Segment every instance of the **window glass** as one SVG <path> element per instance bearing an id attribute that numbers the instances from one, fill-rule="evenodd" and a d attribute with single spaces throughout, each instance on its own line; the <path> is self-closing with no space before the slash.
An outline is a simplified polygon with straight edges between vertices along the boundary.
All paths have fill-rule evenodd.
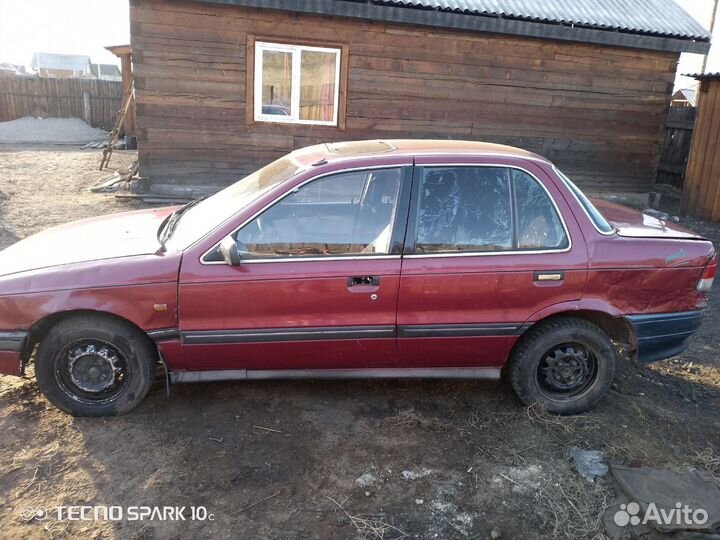
<path id="1" fill-rule="evenodd" d="M 340 49 L 276 44 L 256 42 L 255 86 L 256 97 L 255 110 L 255 119 L 261 121 L 329 125 L 335 125 L 337 121 L 339 92 L 338 87 L 340 64 Z"/>
<path id="2" fill-rule="evenodd" d="M 264 114 L 289 116 L 291 107 L 292 67 L 292 53 L 272 50 L 262 50 L 262 109 Z"/>
<path id="3" fill-rule="evenodd" d="M 471 251 L 476 252 L 509 250 L 513 247 L 510 178 L 509 171 L 503 168 L 477 167 L 455 167 L 451 168 L 425 168 L 420 187 L 416 248 L 417 253 L 430 253 Z"/>
<path id="4" fill-rule="evenodd" d="M 585 211 L 598 231 L 605 234 L 611 234 L 615 229 L 607 221 L 587 197 L 567 176 L 557 169 L 554 169 L 560 178 L 565 182 Z"/>
<path id="5" fill-rule="evenodd" d="M 248 253 L 250 258 L 293 257 L 304 257 L 388 254 L 401 179 L 401 169 L 378 170 L 343 173 L 310 182 L 284 198 L 241 229 L 236 236 L 239 249 Z"/>
<path id="6" fill-rule="evenodd" d="M 557 213 L 548 195 L 536 180 L 526 173 L 513 168 L 512 175 L 514 184 L 517 222 L 517 248 L 522 249 L 559 249 L 567 247 L 568 241 L 564 229 Z"/>
<path id="7" fill-rule="evenodd" d="M 336 63 L 337 54 L 333 52 L 311 51 L 301 51 L 300 105 L 299 118 L 305 120 L 328 122 L 333 122 L 334 114 Z"/>
<path id="8" fill-rule="evenodd" d="M 291 153 L 273 162 L 193 206 L 182 216 L 172 237 L 171 242 L 179 249 L 186 248 L 216 226 L 228 219 L 234 214 L 241 210 L 269 190 L 298 173 L 302 169 L 300 164 Z"/>

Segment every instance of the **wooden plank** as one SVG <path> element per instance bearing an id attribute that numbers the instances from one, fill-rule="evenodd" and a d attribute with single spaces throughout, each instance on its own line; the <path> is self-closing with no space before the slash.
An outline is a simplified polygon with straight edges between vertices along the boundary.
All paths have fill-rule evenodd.
<path id="1" fill-rule="evenodd" d="M 248 34 L 246 48 L 246 62 L 247 66 L 246 73 L 246 90 L 245 90 L 247 98 L 246 111 L 246 122 L 248 127 L 252 127 L 255 122 L 255 110 L 254 106 L 255 100 L 255 87 L 254 83 L 255 65 L 255 36 L 252 34 Z"/>
<path id="2" fill-rule="evenodd" d="M 235 97 L 217 97 L 194 93 L 180 93 L 169 91 L 160 91 L 144 89 L 138 89 L 136 96 L 138 105 L 155 105 L 192 106 L 201 105 L 205 107 L 230 108 L 245 109 L 245 101 L 241 96 Z"/>
<path id="3" fill-rule="evenodd" d="M 683 201 L 683 210 L 696 215 L 703 200 L 703 195 L 707 190 L 703 175 L 703 171 L 709 150 L 709 141 L 718 103 L 715 97 L 718 88 L 711 86 L 707 92 L 701 92 L 698 107 L 699 111 L 691 150 L 691 154 L 687 177 L 689 181 L 689 191 Z M 716 113 L 720 114 L 720 110 Z"/>
<path id="4" fill-rule="evenodd" d="M 714 80 L 710 87 L 712 91 L 712 96 L 715 101 L 713 119 L 713 127 L 710 131 L 710 135 L 701 173 L 706 189 L 704 196 L 701 189 L 701 202 L 702 200 L 701 213 L 702 217 L 712 219 L 715 214 L 715 209 L 720 192 L 718 188 L 718 184 L 720 180 L 720 152 L 717 151 L 720 146 L 720 85 Z"/>
<path id="5" fill-rule="evenodd" d="M 617 73 L 612 76 L 605 76 L 589 72 L 583 73 L 551 72 L 546 69 L 540 71 L 530 66 L 523 68 L 510 67 L 506 58 L 503 67 L 496 67 L 482 62 L 471 64 L 443 63 L 395 58 L 384 58 L 356 55 L 351 58 L 351 68 L 369 70 L 373 72 L 406 73 L 416 76 L 423 74 L 450 77 L 461 77 L 469 80 L 490 81 L 519 81 L 552 87 L 584 87 L 597 92 L 625 95 L 630 90 L 646 93 L 666 94 L 666 84 L 658 85 L 657 80 L 635 79 L 618 81 Z"/>
<path id="6" fill-rule="evenodd" d="M 229 82 L 225 82 L 168 78 L 160 78 L 149 76 L 135 76 L 136 88 L 148 91 L 157 91 L 161 92 L 205 96 L 212 98 L 219 98 L 240 99 L 244 101 L 245 94 L 243 85 L 239 81 Z"/>
<path id="7" fill-rule="evenodd" d="M 196 81 L 240 84 L 244 82 L 245 76 L 245 63 L 236 65 L 233 69 L 210 69 L 197 66 L 195 67 L 186 67 L 164 64 L 166 65 L 156 65 L 145 63 L 136 65 L 135 72 L 135 77 L 146 77 L 156 79 L 164 79 L 190 81 Z"/>

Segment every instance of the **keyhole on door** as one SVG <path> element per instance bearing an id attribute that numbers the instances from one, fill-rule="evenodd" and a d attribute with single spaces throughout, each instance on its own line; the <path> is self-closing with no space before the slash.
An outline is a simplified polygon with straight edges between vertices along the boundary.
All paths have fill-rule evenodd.
<path id="1" fill-rule="evenodd" d="M 375 301 L 376 300 L 378 299 L 378 295 L 373 293 L 373 294 L 370 295 L 371 300 Z"/>

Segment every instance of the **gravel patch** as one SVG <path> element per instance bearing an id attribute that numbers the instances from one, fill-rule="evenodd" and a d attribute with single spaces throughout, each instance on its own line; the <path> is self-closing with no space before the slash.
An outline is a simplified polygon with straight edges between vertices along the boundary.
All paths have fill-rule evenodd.
<path id="1" fill-rule="evenodd" d="M 13 121 L 0 122 L 0 143 L 20 143 L 83 144 L 108 138 L 110 133 L 94 128 L 77 118 L 42 118 L 24 117 Z"/>

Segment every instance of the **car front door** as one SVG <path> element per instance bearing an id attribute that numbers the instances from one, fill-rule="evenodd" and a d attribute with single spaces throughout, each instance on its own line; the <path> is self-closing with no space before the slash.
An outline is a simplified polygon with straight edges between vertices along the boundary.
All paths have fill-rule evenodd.
<path id="1" fill-rule="evenodd" d="M 398 311 L 398 363 L 405 367 L 499 367 L 533 314 L 553 304 L 581 299 L 587 272 L 587 254 L 579 228 L 560 193 L 541 168 L 532 162 L 498 164 L 480 161 L 460 166 L 425 157 L 417 159 L 406 251 L 403 262 Z"/>
<path id="2" fill-rule="evenodd" d="M 225 264 L 216 245 L 202 257 L 184 257 L 179 283 L 180 325 L 185 363 L 188 370 L 278 370 L 392 367 L 396 365 L 396 315 L 401 261 L 402 237 L 406 225 L 412 169 L 409 165 L 339 172 L 318 176 L 294 188 L 238 228 L 232 235 L 241 255 L 239 266 Z"/>

